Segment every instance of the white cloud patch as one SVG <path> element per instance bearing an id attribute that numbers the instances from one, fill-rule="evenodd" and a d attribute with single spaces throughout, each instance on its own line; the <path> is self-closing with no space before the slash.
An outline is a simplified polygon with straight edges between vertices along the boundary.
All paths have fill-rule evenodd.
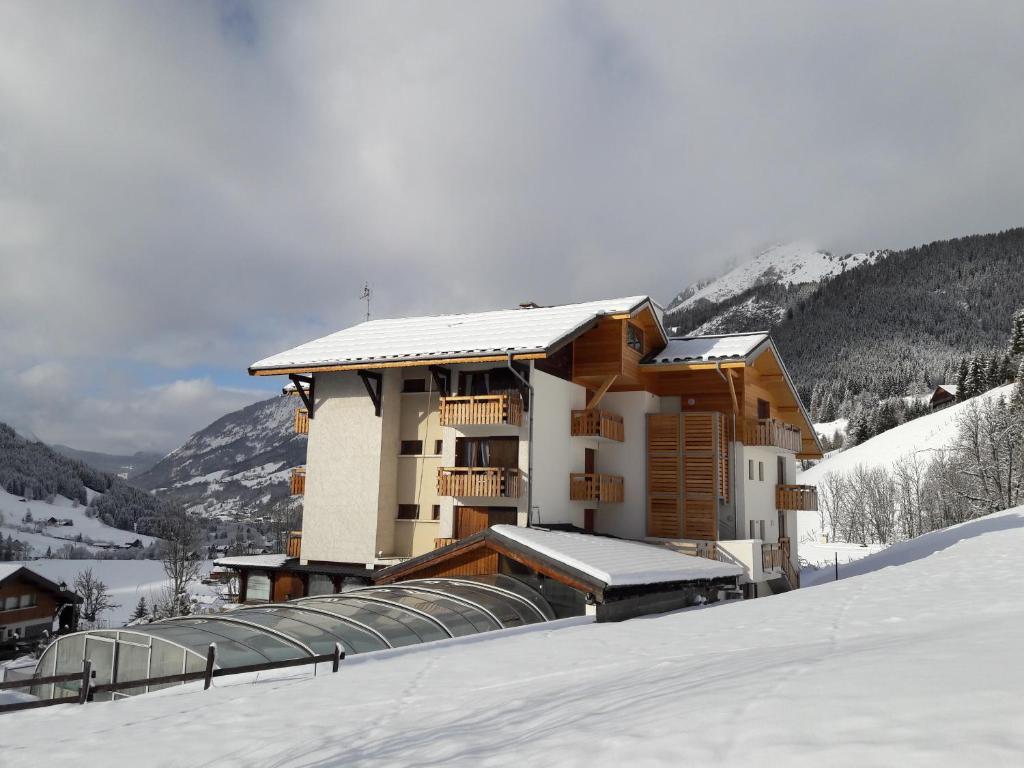
<path id="1" fill-rule="evenodd" d="M 650 292 L 666 300 L 686 283 L 713 270 L 717 261 L 769 241 L 806 237 L 837 251 L 911 245 L 932 239 L 1019 225 L 1024 169 L 1018 140 L 1024 126 L 1024 46 L 1019 46 L 1024 4 L 987 4 L 985 13 L 955 3 L 721 3 L 443 2 L 425 3 L 8 3 L 0 5 L 0 357 L 10 372 L 56 363 L 73 372 L 69 404 L 33 417 L 47 435 L 78 423 L 83 439 L 110 429 L 92 403 L 123 403 L 125 386 L 102 375 L 107 360 L 165 367 L 170 382 L 187 369 L 218 366 L 241 371 L 255 359 L 361 319 L 360 286 L 372 282 L 376 316 L 471 309 Z M 126 428 L 133 438 L 156 445 L 174 430 L 142 410 Z M 225 393 L 194 405 L 196 415 L 214 415 L 210 403 L 245 399 Z M 18 412 L 21 394 L 0 393 L 0 413 Z M 145 403 L 154 392 L 132 384 L 127 399 Z"/>

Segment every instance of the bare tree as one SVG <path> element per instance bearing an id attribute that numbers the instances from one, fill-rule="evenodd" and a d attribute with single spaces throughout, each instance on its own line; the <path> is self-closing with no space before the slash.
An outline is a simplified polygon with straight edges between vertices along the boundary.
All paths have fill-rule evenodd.
<path id="1" fill-rule="evenodd" d="M 120 606 L 112 602 L 107 586 L 101 580 L 94 576 L 91 569 L 85 569 L 76 575 L 73 584 L 74 591 L 82 600 L 80 613 L 83 623 L 95 627 L 99 614 Z"/>
<path id="2" fill-rule="evenodd" d="M 167 599 L 162 611 L 168 616 L 178 616 L 189 613 L 189 602 L 188 585 L 199 577 L 202 562 L 198 550 L 199 535 L 197 526 L 188 517 L 181 517 L 173 523 L 165 533 L 161 558 L 164 570 L 170 582 L 167 591 Z"/>

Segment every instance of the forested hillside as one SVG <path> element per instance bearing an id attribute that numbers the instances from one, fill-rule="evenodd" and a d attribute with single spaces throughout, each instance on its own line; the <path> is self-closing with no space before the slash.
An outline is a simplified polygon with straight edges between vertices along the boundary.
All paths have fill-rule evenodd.
<path id="1" fill-rule="evenodd" d="M 904 395 L 913 389 L 956 380 L 957 369 L 963 357 L 1004 351 L 1014 311 L 1024 305 L 1024 228 L 994 234 L 970 236 L 891 253 L 887 258 L 837 275 L 819 285 L 806 299 L 800 299 L 774 330 L 775 339 L 793 376 L 807 398 L 816 381 L 844 380 L 855 393 L 865 389 L 880 396 Z"/>
<path id="2" fill-rule="evenodd" d="M 0 423 L 0 487 L 12 494 L 31 500 L 42 500 L 59 495 L 88 506 L 98 518 L 108 525 L 142 534 L 160 537 L 168 526 L 183 515 L 180 507 L 135 488 L 116 477 L 99 471 L 80 461 L 63 456 L 42 443 L 28 440 L 20 436 L 8 425 Z"/>

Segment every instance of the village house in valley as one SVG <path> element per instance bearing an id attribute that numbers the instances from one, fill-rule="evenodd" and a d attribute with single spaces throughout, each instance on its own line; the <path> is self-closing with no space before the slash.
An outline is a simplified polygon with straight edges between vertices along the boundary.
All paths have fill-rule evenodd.
<path id="1" fill-rule="evenodd" d="M 68 590 L 65 585 L 55 583 L 28 567 L 18 564 L 2 563 L 0 567 L 0 644 L 18 639 L 27 640 L 36 639 L 44 633 L 57 629 L 63 631 L 77 629 L 76 606 L 83 601 L 79 596 Z M 54 628 L 55 618 L 58 624 Z"/>
<path id="2" fill-rule="evenodd" d="M 565 568 L 587 571 L 572 553 L 591 552 L 598 562 L 608 551 L 579 545 L 596 539 L 642 542 L 632 556 L 674 551 L 733 566 L 731 582 L 749 598 L 799 586 L 795 511 L 817 509 L 816 489 L 794 484 L 797 458 L 820 458 L 822 449 L 772 339 L 764 333 L 671 338 L 663 326 L 660 308 L 646 295 L 578 304 L 366 322 L 254 363 L 251 375 L 289 377 L 284 391 L 297 399 L 296 428 L 309 434 L 307 463 L 293 472 L 293 493 L 304 495 L 302 531 L 293 534 L 286 555 L 219 560 L 242 574 L 242 601 L 278 601 L 341 591 L 346 582 L 385 583 L 424 578 L 510 576 L 568 583 Z M 577 590 L 594 602 L 594 589 L 578 581 Z"/>

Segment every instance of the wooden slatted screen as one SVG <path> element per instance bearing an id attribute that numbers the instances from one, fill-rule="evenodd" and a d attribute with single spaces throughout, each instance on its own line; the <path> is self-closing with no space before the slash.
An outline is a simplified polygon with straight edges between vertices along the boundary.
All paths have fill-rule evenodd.
<path id="1" fill-rule="evenodd" d="M 681 468 L 682 451 L 681 438 L 681 422 L 678 414 L 647 414 L 647 532 L 649 536 L 661 538 L 677 538 L 682 535 L 682 501 Z"/>
<path id="2" fill-rule="evenodd" d="M 682 413 L 683 433 L 684 520 L 683 537 L 687 539 L 717 540 L 718 461 L 717 440 L 718 414 L 708 412 Z"/>

